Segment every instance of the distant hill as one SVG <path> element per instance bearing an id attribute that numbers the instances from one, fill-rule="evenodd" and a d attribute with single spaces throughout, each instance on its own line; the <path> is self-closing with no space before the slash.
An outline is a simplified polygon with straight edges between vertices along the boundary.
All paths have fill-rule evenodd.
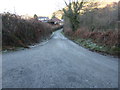
<path id="1" fill-rule="evenodd" d="M 96 6 L 93 6 L 96 5 L 98 5 L 97 8 L 103 8 L 108 5 L 112 5 L 117 2 L 109 2 L 103 1 L 101 2 L 94 2 L 94 3 L 89 6 L 88 7 L 89 8 L 91 6 L 92 8 L 96 8 Z M 53 13 L 51 17 L 54 16 L 59 19 L 62 19 L 63 14 L 64 14 L 63 10 L 58 10 L 54 12 Z M 91 3 L 92 2 L 88 2 L 85 6 L 84 8 L 88 8 L 87 7 L 87 5 Z M 91 5 L 93 5 L 92 7 Z M 65 6 L 64 8 L 66 8 Z M 96 4 L 96 3 L 97 3 L 98 4 Z"/>
<path id="2" fill-rule="evenodd" d="M 64 13 L 62 10 L 58 10 L 58 11 L 53 12 L 52 16 L 54 16 L 59 19 L 62 19 L 62 17 Z"/>

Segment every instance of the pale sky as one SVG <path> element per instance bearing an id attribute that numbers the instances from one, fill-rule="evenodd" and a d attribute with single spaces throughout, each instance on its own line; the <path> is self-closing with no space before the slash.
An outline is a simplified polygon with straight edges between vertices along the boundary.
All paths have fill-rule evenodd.
<path id="1" fill-rule="evenodd" d="M 25 15 L 27 14 L 33 16 L 35 14 L 37 14 L 39 16 L 48 16 L 54 12 L 55 11 L 63 8 L 64 7 L 65 7 L 64 0 L 1 0 L 0 5 L 0 13 L 4 12 L 8 12 L 12 13 L 16 12 L 16 14 L 21 15 Z M 119 0 L 105 0 L 108 1 L 108 2 L 111 1 L 117 1 Z M 69 1 L 70 0 L 65 0 L 65 1 Z M 106 1 L 104 0 L 102 0 L 104 1 Z"/>
<path id="2" fill-rule="evenodd" d="M 24 14 L 32 15 L 36 14 L 42 16 L 47 16 L 51 14 L 55 11 L 60 9 L 65 6 L 64 1 L 65 0 L 1 0 L 0 5 L 0 13 L 5 12 L 9 12 L 14 13 L 15 10 L 16 14 L 21 15 L 26 15 Z"/>

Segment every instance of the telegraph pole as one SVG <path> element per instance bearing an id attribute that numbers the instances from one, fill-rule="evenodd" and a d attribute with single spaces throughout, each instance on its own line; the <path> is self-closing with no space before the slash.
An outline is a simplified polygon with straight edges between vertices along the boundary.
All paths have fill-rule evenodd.
<path id="1" fill-rule="evenodd" d="M 16 14 L 16 10 L 14 5 L 14 14 Z"/>

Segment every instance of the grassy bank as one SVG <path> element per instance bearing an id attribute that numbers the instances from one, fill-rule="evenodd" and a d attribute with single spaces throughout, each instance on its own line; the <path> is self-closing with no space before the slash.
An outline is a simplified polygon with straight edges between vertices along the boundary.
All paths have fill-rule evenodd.
<path id="1" fill-rule="evenodd" d="M 99 32 L 94 32 L 82 31 L 79 30 L 75 32 L 70 31 L 66 32 L 62 32 L 62 34 L 63 34 L 71 40 L 83 47 L 88 49 L 92 51 L 98 52 L 105 55 L 109 55 L 118 56 L 120 53 L 120 49 L 118 39 L 118 33 L 114 31 L 115 32 L 109 31 L 110 32 L 108 33 L 112 32 L 112 34 L 107 34 L 108 32 L 101 32 L 102 34 L 97 35 L 99 34 L 95 34 Z M 105 36 L 107 36 L 107 40 L 106 41 Z M 95 35 L 92 34 L 94 33 Z"/>

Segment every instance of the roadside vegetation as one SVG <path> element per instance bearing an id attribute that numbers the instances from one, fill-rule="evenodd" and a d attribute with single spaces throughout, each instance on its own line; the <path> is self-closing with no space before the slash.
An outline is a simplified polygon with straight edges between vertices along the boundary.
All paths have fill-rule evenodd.
<path id="1" fill-rule="evenodd" d="M 101 3 L 97 2 L 85 2 L 82 0 L 80 3 L 79 1 L 73 2 L 69 2 L 68 5 L 65 1 L 67 9 L 66 7 L 63 9 L 64 15 L 63 14 L 64 20 L 64 30 L 63 30 L 65 35 L 70 39 L 84 47 L 90 49 L 90 50 L 104 53 L 112 55 L 114 55 L 118 56 L 119 53 L 120 55 L 120 44 L 119 42 L 120 38 L 117 36 L 120 36 L 119 28 L 118 27 L 120 23 L 119 24 L 118 17 L 118 3 L 114 2 L 110 4 L 106 5 L 106 6 L 101 8 Z M 75 17 L 70 17 L 71 15 Z"/>
<path id="2" fill-rule="evenodd" d="M 57 25 L 59 26 L 54 26 L 47 23 L 41 22 L 35 19 L 26 20 L 21 18 L 20 16 L 13 14 L 8 13 L 4 13 L 3 15 L 2 13 L 2 49 L 4 50 L 8 49 L 6 50 L 13 50 L 19 47 L 29 48 L 29 45 L 31 45 L 41 42 L 43 40 L 49 39 L 52 33 L 52 32 L 61 27 L 62 26 Z"/>

